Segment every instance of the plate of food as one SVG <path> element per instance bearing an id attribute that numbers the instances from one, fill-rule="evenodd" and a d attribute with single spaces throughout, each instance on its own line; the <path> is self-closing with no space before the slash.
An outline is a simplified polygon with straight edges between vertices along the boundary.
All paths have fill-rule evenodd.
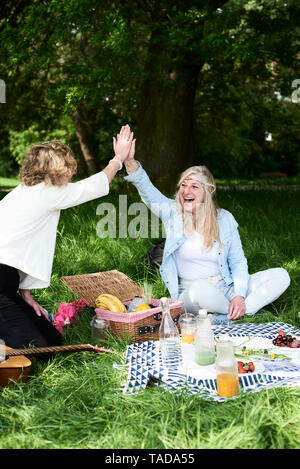
<path id="1" fill-rule="evenodd" d="M 300 338 L 284 332 L 283 330 L 278 330 L 278 335 L 272 340 L 272 344 L 276 347 L 280 347 L 281 348 L 286 347 L 292 349 L 299 349 L 299 353 L 300 351 Z"/>
<path id="2" fill-rule="evenodd" d="M 281 359 L 292 360 L 300 363 L 300 338 L 292 335 L 281 330 L 279 330 L 277 335 L 273 338 L 268 338 L 260 336 L 253 336 L 249 335 L 239 336 L 230 336 L 229 339 L 233 342 L 235 350 L 235 355 L 237 359 L 247 359 L 249 360 L 254 358 L 267 359 Z"/>

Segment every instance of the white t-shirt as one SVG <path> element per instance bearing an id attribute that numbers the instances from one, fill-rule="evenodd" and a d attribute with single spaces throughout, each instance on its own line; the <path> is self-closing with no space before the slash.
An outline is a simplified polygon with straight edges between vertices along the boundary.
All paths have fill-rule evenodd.
<path id="1" fill-rule="evenodd" d="M 203 236 L 196 231 L 194 231 L 192 235 L 186 239 L 184 243 L 174 252 L 178 273 L 178 277 L 184 280 L 192 281 L 216 276 L 220 274 L 217 258 L 217 254 L 215 248 L 205 249 L 203 241 Z"/>
<path id="2" fill-rule="evenodd" d="M 109 194 L 109 183 L 105 172 L 100 172 L 92 176 L 75 183 L 69 183 L 61 187 L 49 186 L 41 183 L 31 187 L 20 184 L 0 201 L 0 263 L 14 267 L 20 271 L 20 289 L 26 289 L 47 288 L 50 283 L 56 238 L 56 232 L 61 209 L 66 209 Z"/>

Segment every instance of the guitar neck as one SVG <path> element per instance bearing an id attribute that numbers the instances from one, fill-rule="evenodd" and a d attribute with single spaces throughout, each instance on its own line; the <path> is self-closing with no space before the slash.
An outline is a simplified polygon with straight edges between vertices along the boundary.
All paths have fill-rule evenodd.
<path id="1" fill-rule="evenodd" d="M 76 345 L 57 346 L 43 347 L 30 348 L 18 349 L 6 349 L 6 357 L 19 356 L 21 355 L 26 356 L 40 356 L 51 355 L 54 353 L 70 353 L 84 351 L 93 351 L 99 353 L 112 353 L 109 349 L 93 346 L 89 344 L 80 344 Z"/>

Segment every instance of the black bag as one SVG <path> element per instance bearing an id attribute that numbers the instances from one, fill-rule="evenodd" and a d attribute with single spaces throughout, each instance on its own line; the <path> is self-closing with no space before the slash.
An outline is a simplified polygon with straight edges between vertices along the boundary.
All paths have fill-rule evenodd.
<path id="1" fill-rule="evenodd" d="M 151 267 L 154 269 L 159 269 L 160 266 L 162 262 L 163 255 L 166 238 L 160 238 L 149 250 L 146 255 Z"/>

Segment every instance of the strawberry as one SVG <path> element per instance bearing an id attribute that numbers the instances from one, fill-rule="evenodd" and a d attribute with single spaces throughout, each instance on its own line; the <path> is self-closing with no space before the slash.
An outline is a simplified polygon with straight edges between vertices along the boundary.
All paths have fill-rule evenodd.
<path id="1" fill-rule="evenodd" d="M 282 330 L 278 330 L 278 335 L 283 336 L 285 335 L 285 332 Z"/>
<path id="2" fill-rule="evenodd" d="M 246 370 L 242 367 L 241 366 L 238 370 L 238 373 L 241 374 L 247 374 L 247 370 Z"/>
<path id="3" fill-rule="evenodd" d="M 253 362 L 249 362 L 248 364 L 249 368 L 249 371 L 253 372 L 255 370 L 255 366 L 254 366 Z"/>

